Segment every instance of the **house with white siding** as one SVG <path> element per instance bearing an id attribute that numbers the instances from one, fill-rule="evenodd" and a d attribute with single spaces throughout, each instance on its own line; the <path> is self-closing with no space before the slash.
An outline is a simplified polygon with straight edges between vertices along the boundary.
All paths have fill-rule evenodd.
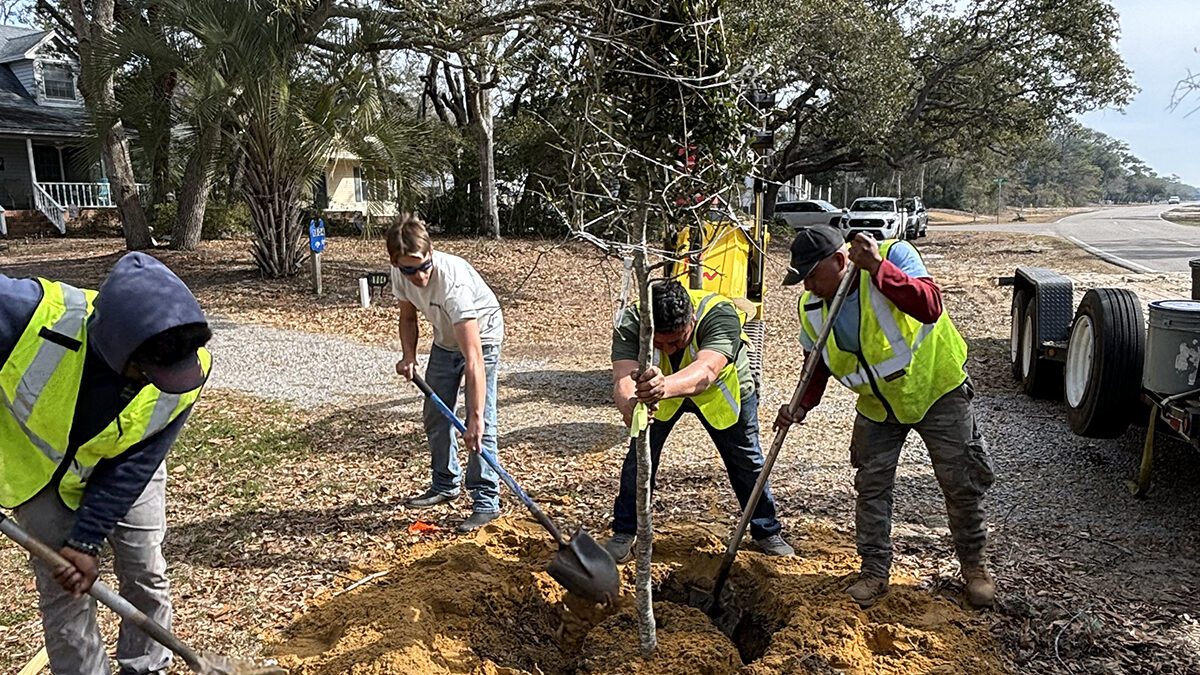
<path id="1" fill-rule="evenodd" d="M 318 208 L 328 214 L 340 214 L 350 216 L 356 214 L 385 217 L 391 217 L 399 214 L 396 200 L 396 186 L 390 181 L 370 180 L 359 158 L 350 152 L 335 152 L 329 159 L 314 188 L 315 202 Z"/>

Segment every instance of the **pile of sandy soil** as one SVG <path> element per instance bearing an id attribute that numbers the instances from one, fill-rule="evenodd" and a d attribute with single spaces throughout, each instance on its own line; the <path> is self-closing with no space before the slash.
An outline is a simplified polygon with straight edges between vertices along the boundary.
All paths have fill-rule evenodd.
<path id="1" fill-rule="evenodd" d="M 532 522 L 505 517 L 483 529 L 475 538 L 415 547 L 384 576 L 346 594 L 331 598 L 300 617 L 270 651 L 294 674 L 475 673 L 491 675 L 590 673 L 735 673 L 759 675 L 770 673 L 971 673 L 979 675 L 1008 672 L 983 616 L 957 607 L 957 598 L 938 596 L 917 588 L 911 579 L 893 578 L 893 593 L 876 607 L 863 612 L 843 592 L 858 564 L 851 543 L 842 535 L 816 526 L 792 532 L 798 557 L 776 560 L 751 551 L 741 551 L 725 596 L 724 633 L 702 611 L 687 605 L 688 587 L 710 585 L 722 552 L 721 540 L 707 528 L 693 523 L 674 524 L 656 532 L 654 572 L 658 650 L 649 662 L 639 657 L 632 564 L 623 567 L 623 595 L 613 607 L 598 607 L 566 595 L 544 570 L 554 551 L 547 536 Z"/>

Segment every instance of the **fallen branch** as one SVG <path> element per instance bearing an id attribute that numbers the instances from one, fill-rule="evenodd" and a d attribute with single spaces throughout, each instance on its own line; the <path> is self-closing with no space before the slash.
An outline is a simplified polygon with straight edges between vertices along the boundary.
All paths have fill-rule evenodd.
<path id="1" fill-rule="evenodd" d="M 367 576 L 339 591 L 334 593 L 332 597 L 336 597 L 349 592 L 373 580 L 389 574 L 391 571 L 382 571 Z"/>
<path id="2" fill-rule="evenodd" d="M 1055 637 L 1054 644 L 1054 653 L 1056 659 L 1066 670 L 1067 666 L 1060 656 L 1059 647 L 1060 638 L 1068 626 L 1072 623 L 1080 616 L 1090 608 L 1090 606 L 1082 609 L 1074 615 L 1061 627 Z"/>

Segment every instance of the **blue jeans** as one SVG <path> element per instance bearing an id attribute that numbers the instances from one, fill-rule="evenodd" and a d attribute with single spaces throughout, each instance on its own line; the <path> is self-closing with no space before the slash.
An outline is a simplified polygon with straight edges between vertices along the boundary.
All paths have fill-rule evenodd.
<path id="1" fill-rule="evenodd" d="M 458 447 L 454 426 L 427 400 L 424 405 L 423 416 L 431 454 L 432 490 L 445 494 L 457 494 L 459 490 L 461 470 L 457 454 Z M 458 394 L 465 370 L 465 360 L 461 353 L 449 351 L 434 345 L 431 351 L 424 379 L 449 408 L 456 409 Z M 473 511 L 492 513 L 499 511 L 499 476 L 477 453 L 472 453 L 468 461 L 466 486 L 473 496 Z M 484 417 L 483 447 L 496 454 L 497 446 L 496 413 L 497 373 L 501 348 L 497 345 L 483 345 L 486 385 Z"/>
<path id="2" fill-rule="evenodd" d="M 764 459 L 759 442 L 759 431 L 756 393 L 743 397 L 740 417 L 734 425 L 724 430 L 718 430 L 709 425 L 690 400 L 685 400 L 679 411 L 671 419 L 664 421 L 654 420 L 650 425 L 649 432 L 652 460 L 652 491 L 655 485 L 661 451 L 670 432 L 683 413 L 690 411 L 698 417 L 718 450 L 740 505 L 744 508 L 763 465 Z M 619 493 L 614 504 L 613 533 L 636 534 L 637 526 L 636 503 L 636 481 L 637 471 L 636 442 L 632 440 L 622 468 Z M 777 534 L 783 529 L 776 517 L 776 506 L 768 483 L 755 509 L 750 525 L 752 537 L 757 540 Z"/>

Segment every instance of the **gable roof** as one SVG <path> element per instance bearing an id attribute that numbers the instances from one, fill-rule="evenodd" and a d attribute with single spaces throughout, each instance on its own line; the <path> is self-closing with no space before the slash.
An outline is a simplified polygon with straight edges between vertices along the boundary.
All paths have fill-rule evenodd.
<path id="1" fill-rule="evenodd" d="M 86 109 L 82 107 L 44 106 L 38 105 L 8 65 L 0 64 L 0 133 L 33 136 L 83 137 L 88 135 L 88 117 Z"/>
<path id="2" fill-rule="evenodd" d="M 24 59 L 31 58 L 31 52 L 54 36 L 53 31 L 11 26 L 0 26 L 0 64 Z"/>

